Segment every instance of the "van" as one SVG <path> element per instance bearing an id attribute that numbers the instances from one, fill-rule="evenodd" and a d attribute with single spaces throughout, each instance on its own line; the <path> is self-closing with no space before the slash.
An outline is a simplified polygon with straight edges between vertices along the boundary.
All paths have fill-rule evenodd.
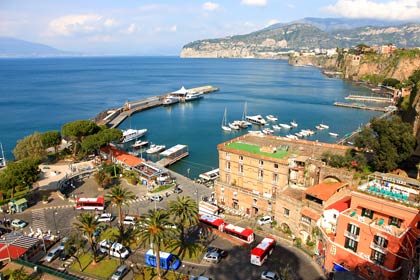
<path id="1" fill-rule="evenodd" d="M 59 246 L 57 247 L 56 247 L 50 251 L 48 253 L 46 257 L 45 256 L 45 261 L 47 262 L 51 262 L 55 259 L 60 255 L 63 250 L 64 252 L 64 248 L 63 246 Z"/>

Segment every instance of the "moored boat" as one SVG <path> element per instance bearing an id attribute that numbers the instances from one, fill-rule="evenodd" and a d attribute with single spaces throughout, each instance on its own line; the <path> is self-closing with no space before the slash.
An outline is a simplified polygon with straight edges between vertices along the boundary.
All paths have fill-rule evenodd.
<path id="1" fill-rule="evenodd" d="M 238 126 L 240 128 L 246 128 L 249 126 L 247 125 L 251 125 L 249 123 L 243 120 L 236 120 L 232 122 L 232 124 Z"/>
<path id="2" fill-rule="evenodd" d="M 285 129 L 291 129 L 292 127 L 293 126 L 284 123 L 280 123 L 279 126 Z"/>
<path id="3" fill-rule="evenodd" d="M 322 123 L 320 124 L 319 125 L 319 126 L 325 129 L 329 129 L 329 126 Z"/>
<path id="4" fill-rule="evenodd" d="M 295 135 L 290 134 L 286 135 L 286 138 L 297 140 L 299 138 Z"/>
<path id="5" fill-rule="evenodd" d="M 337 133 L 329 132 L 329 135 L 333 137 L 338 137 L 339 134 Z"/>
<path id="6" fill-rule="evenodd" d="M 294 127 L 298 127 L 298 123 L 297 122 L 293 120 L 293 121 L 290 122 L 291 126 Z"/>
<path id="7" fill-rule="evenodd" d="M 174 104 L 180 102 L 180 98 L 175 96 L 169 95 L 163 100 L 163 104 L 164 106 Z"/>
<path id="8" fill-rule="evenodd" d="M 204 93 L 203 92 L 199 92 L 197 93 L 187 93 L 185 97 L 185 101 L 191 101 L 196 100 L 202 98 Z"/>
<path id="9" fill-rule="evenodd" d="M 274 128 L 272 129 L 277 130 L 281 130 L 281 127 L 279 125 L 275 124 L 271 126 Z"/>
<path id="10" fill-rule="evenodd" d="M 268 115 L 266 116 L 267 120 L 272 121 L 276 121 L 279 119 L 273 115 Z"/>
<path id="11" fill-rule="evenodd" d="M 267 125 L 267 121 L 260 115 L 256 115 L 254 116 L 246 116 L 246 120 L 252 123 L 252 124 L 261 125 Z"/>
<path id="12" fill-rule="evenodd" d="M 147 155 L 148 154 L 152 154 L 157 153 L 165 149 L 167 147 L 164 145 L 158 145 L 152 144 L 149 149 L 146 150 Z"/>
<path id="13" fill-rule="evenodd" d="M 261 131 L 266 135 L 272 135 L 274 132 L 274 130 L 267 128 L 265 128 Z"/>
<path id="14" fill-rule="evenodd" d="M 233 123 L 229 123 L 228 125 L 231 129 L 235 130 L 239 130 L 241 128 L 239 126 Z"/>
<path id="15" fill-rule="evenodd" d="M 230 131 L 232 130 L 231 127 L 228 126 L 227 121 L 227 110 L 225 107 L 224 115 L 223 117 L 221 126 L 222 130 L 226 131 Z"/>
<path id="16" fill-rule="evenodd" d="M 138 140 L 131 146 L 134 148 L 140 148 L 148 145 L 149 142 L 148 141 L 144 141 Z"/>
<path id="17" fill-rule="evenodd" d="M 121 142 L 124 143 L 126 143 L 133 140 L 137 139 L 141 137 L 145 134 L 146 134 L 147 130 L 148 129 L 142 129 L 138 130 L 134 129 L 128 129 L 126 130 L 122 130 L 123 134 L 123 138 Z"/>

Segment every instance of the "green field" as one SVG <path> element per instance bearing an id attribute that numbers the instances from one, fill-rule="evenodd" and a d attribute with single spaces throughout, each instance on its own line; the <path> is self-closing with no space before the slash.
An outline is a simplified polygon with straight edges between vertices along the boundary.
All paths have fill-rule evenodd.
<path id="1" fill-rule="evenodd" d="M 260 151 L 261 147 L 257 145 L 246 144 L 244 143 L 235 142 L 228 144 L 227 147 L 230 148 L 244 151 L 259 155 L 261 155 L 275 158 L 282 159 L 289 153 L 288 151 L 277 149 L 278 150 L 274 153 L 262 152 Z"/>

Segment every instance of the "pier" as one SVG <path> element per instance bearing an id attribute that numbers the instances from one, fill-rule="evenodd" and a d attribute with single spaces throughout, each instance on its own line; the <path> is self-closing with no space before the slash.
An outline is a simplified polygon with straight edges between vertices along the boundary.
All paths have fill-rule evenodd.
<path id="1" fill-rule="evenodd" d="M 388 97 L 369 96 L 359 95 L 350 95 L 344 98 L 347 100 L 364 101 L 369 102 L 388 103 L 393 103 L 393 99 Z"/>
<path id="2" fill-rule="evenodd" d="M 164 157 L 155 163 L 158 165 L 164 167 L 166 167 L 176 162 L 189 155 L 188 146 L 179 144 L 159 154 L 159 157 Z"/>
<path id="3" fill-rule="evenodd" d="M 334 106 L 346 107 L 348 108 L 359 109 L 376 111 L 385 112 L 389 111 L 389 109 L 385 107 L 380 107 L 368 106 L 364 104 L 358 103 L 350 103 L 338 102 L 334 102 Z"/>
<path id="4" fill-rule="evenodd" d="M 160 106 L 162 106 L 164 98 L 173 92 L 168 93 L 139 100 L 124 103 L 124 106 L 118 108 L 112 109 L 102 112 L 95 118 L 95 122 L 99 125 L 105 125 L 110 128 L 115 128 L 119 126 L 125 119 L 133 114 L 138 112 Z M 203 86 L 192 88 L 187 90 L 192 93 L 196 93 L 201 92 L 205 94 L 213 92 L 220 90 L 219 89 L 210 85 L 205 85 L 207 86 Z"/>

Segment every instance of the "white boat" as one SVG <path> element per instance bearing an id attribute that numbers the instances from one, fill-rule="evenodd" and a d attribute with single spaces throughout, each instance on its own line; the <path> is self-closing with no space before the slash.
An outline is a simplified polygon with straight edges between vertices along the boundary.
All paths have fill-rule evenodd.
<path id="1" fill-rule="evenodd" d="M 163 105 L 166 106 L 164 105 L 169 105 L 180 102 L 180 98 L 175 96 L 169 95 L 163 100 Z"/>
<path id="2" fill-rule="evenodd" d="M 300 138 L 304 136 L 301 132 L 299 132 L 295 133 L 296 136 Z"/>
<path id="3" fill-rule="evenodd" d="M 262 131 L 258 130 L 254 131 L 256 130 L 251 130 L 247 132 L 254 135 L 256 135 L 260 136 L 265 135 Z"/>
<path id="4" fill-rule="evenodd" d="M 272 121 L 277 121 L 278 119 L 278 118 L 272 115 L 268 115 L 266 116 L 267 120 Z"/>
<path id="5" fill-rule="evenodd" d="M 329 132 L 329 135 L 333 137 L 338 137 L 339 134 L 337 133 Z"/>
<path id="6" fill-rule="evenodd" d="M 298 123 L 297 122 L 293 120 L 293 121 L 290 122 L 291 126 L 294 127 L 298 127 Z"/>
<path id="7" fill-rule="evenodd" d="M 291 129 L 292 127 L 292 126 L 287 124 L 281 123 L 280 122 L 279 126 L 286 129 Z"/>
<path id="8" fill-rule="evenodd" d="M 228 126 L 227 121 L 227 110 L 225 107 L 224 115 L 223 117 L 221 126 L 222 130 L 227 131 L 231 131 L 232 129 Z"/>
<path id="9" fill-rule="evenodd" d="M 132 148 L 140 148 L 148 145 L 148 143 L 150 142 L 146 141 L 137 140 L 132 146 Z"/>
<path id="10" fill-rule="evenodd" d="M 191 101 L 196 100 L 202 98 L 204 93 L 203 92 L 199 92 L 197 93 L 187 93 L 185 97 L 185 101 Z"/>
<path id="11" fill-rule="evenodd" d="M 261 131 L 266 135 L 272 135 L 274 132 L 274 130 L 267 128 L 265 128 Z"/>
<path id="12" fill-rule="evenodd" d="M 240 128 L 246 128 L 249 126 L 247 125 L 251 125 L 247 122 L 242 120 L 236 120 L 232 122 L 232 124 L 238 126 Z"/>
<path id="13" fill-rule="evenodd" d="M 317 130 L 323 130 L 324 128 L 318 125 L 315 126 Z"/>
<path id="14" fill-rule="evenodd" d="M 308 129 L 303 129 L 302 131 L 301 129 L 301 134 L 302 132 L 308 135 L 312 135 L 315 134 L 315 131 Z"/>
<path id="15" fill-rule="evenodd" d="M 152 154 L 157 153 L 165 149 L 167 147 L 164 145 L 158 145 L 152 144 L 149 149 L 146 150 L 147 155 L 148 154 Z"/>
<path id="16" fill-rule="evenodd" d="M 319 126 L 325 129 L 329 129 L 329 126 L 321 123 L 320 125 L 319 123 Z"/>
<path id="17" fill-rule="evenodd" d="M 122 130 L 123 134 L 123 138 L 122 143 L 126 143 L 133 140 L 137 139 L 143 136 L 147 131 L 147 129 L 142 129 L 138 130 L 134 129 L 128 129 L 126 130 Z"/>
<path id="18" fill-rule="evenodd" d="M 239 130 L 241 128 L 239 126 L 234 123 L 229 123 L 228 125 L 231 129 L 235 130 Z"/>
<path id="19" fill-rule="evenodd" d="M 277 130 L 281 130 L 281 127 L 279 125 L 275 124 L 271 126 L 274 128 L 272 129 Z"/>
<path id="20" fill-rule="evenodd" d="M 298 140 L 298 137 L 295 135 L 289 134 L 285 136 L 287 137 L 286 138 L 297 140 Z"/>
<path id="21" fill-rule="evenodd" d="M 246 116 L 246 120 L 253 124 L 260 125 L 267 125 L 267 121 L 260 115 L 257 115 L 253 116 Z"/>

